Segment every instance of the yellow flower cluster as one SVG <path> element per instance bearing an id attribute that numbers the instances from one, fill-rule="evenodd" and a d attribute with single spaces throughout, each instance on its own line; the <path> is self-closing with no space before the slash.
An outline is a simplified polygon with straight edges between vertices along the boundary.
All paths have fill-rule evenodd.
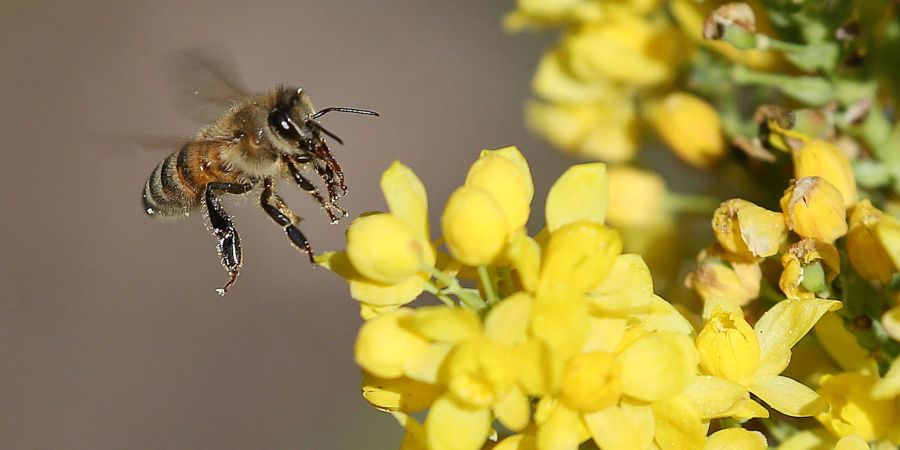
<path id="1" fill-rule="evenodd" d="M 390 212 L 364 214 L 347 229 L 347 251 L 322 255 L 320 262 L 346 279 L 365 319 L 356 341 L 355 356 L 364 373 L 363 396 L 378 409 L 392 413 L 405 430 L 401 449 L 574 450 L 589 440 L 603 450 L 660 449 L 766 449 L 768 439 L 761 433 L 740 428 L 710 427 L 714 419 L 738 421 L 769 416 L 771 408 L 789 416 L 808 417 L 826 413 L 829 395 L 850 395 L 837 389 L 820 394 L 782 373 L 791 359 L 792 348 L 828 312 L 839 308 L 841 302 L 803 295 L 777 303 L 750 326 L 737 303 L 717 300 L 698 329 L 672 305 L 654 293 L 650 271 L 639 255 L 623 253 L 619 232 L 605 225 L 608 204 L 606 167 L 600 163 L 574 165 L 552 185 L 545 202 L 545 228 L 533 237 L 526 230 L 534 192 L 528 164 L 515 147 L 483 152 L 470 169 L 463 185 L 452 193 L 441 214 L 442 237 L 433 241 L 429 234 L 426 192 L 420 180 L 406 166 L 395 162 L 384 174 L 381 185 Z M 727 248 L 708 256 L 728 271 L 740 263 L 754 268 L 756 259 L 774 255 L 785 238 L 787 224 L 768 225 L 773 214 L 747 203 L 733 202 L 720 220 Z M 425 291 L 444 304 L 407 305 Z M 777 236 L 757 239 L 755 222 L 765 231 L 776 230 Z M 718 268 L 710 268 L 710 282 L 721 282 Z M 755 276 L 750 269 L 735 275 L 738 279 Z M 412 414 L 425 410 L 422 424 Z M 699 288 L 707 279 L 697 276 L 694 281 Z"/>
<path id="2" fill-rule="evenodd" d="M 900 221 L 879 211 L 869 200 L 860 200 L 849 159 L 832 143 L 772 125 L 774 142 L 792 142 L 780 148 L 791 154 L 795 177 L 780 200 L 781 211 L 769 211 L 748 201 L 737 199 L 726 201 L 715 211 L 712 223 L 716 243 L 700 253 L 696 270 L 688 276 L 687 282 L 704 301 L 704 318 L 726 324 L 719 328 L 734 330 L 728 345 L 764 368 L 772 364 L 782 370 L 788 365 L 789 357 L 774 357 L 768 362 L 756 356 L 764 345 L 747 345 L 752 333 L 743 318 L 763 306 L 751 304 L 765 288 L 762 265 L 767 258 L 780 259 L 781 270 L 778 285 L 784 297 L 770 290 L 768 300 L 777 302 L 758 319 L 755 328 L 762 326 L 787 303 L 814 305 L 831 310 L 841 307 L 839 302 L 828 299 L 843 290 L 845 298 L 852 287 L 845 280 L 839 287 L 835 282 L 843 271 L 851 270 L 875 286 L 886 285 L 898 271 L 897 251 L 900 247 Z M 838 315 L 829 313 L 815 327 L 819 345 L 826 352 L 802 370 L 807 382 L 818 387 L 815 401 L 807 402 L 809 415 L 814 415 L 823 427 L 806 429 L 783 441 L 778 449 L 837 448 L 869 449 L 869 442 L 880 448 L 895 448 L 900 442 L 900 366 L 895 360 L 885 378 L 880 378 L 878 367 L 869 350 L 863 349 Z M 900 336 L 900 307 L 895 306 L 882 316 L 880 327 L 896 341 Z M 751 379 L 752 370 L 734 362 L 727 371 L 705 369 L 710 373 L 727 373 L 732 381 Z M 795 382 L 794 398 L 785 391 L 778 396 L 795 405 L 802 392 L 813 395 L 804 385 Z M 767 402 L 766 393 L 750 391 Z M 797 328 L 789 327 L 779 333 L 792 332 Z M 841 252 L 846 251 L 846 262 L 842 263 Z M 827 365 L 829 360 L 837 361 L 837 366 Z M 890 358 L 882 357 L 882 362 L 891 363 Z M 804 327 L 799 332 L 804 333 L 810 328 Z"/>
<path id="3" fill-rule="evenodd" d="M 517 9 L 506 17 L 506 28 L 513 31 L 529 28 L 561 27 L 562 31 L 559 43 L 541 58 L 533 80 L 533 89 L 538 99 L 528 103 L 526 117 L 530 127 L 560 149 L 583 156 L 614 163 L 631 161 L 638 147 L 640 132 L 646 123 L 682 159 L 695 167 L 706 168 L 724 155 L 726 149 L 719 115 L 713 106 L 701 97 L 686 91 L 685 80 L 679 78 L 679 72 L 697 58 L 700 47 L 755 68 L 770 68 L 777 62 L 772 52 L 757 50 L 739 50 L 724 41 L 703 41 L 703 22 L 709 12 L 722 2 L 697 2 L 692 0 L 518 0 Z"/>

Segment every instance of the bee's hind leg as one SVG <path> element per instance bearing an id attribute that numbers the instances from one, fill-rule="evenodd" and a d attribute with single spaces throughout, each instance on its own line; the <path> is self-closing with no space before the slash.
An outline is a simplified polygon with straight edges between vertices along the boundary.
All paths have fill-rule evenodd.
<path id="1" fill-rule="evenodd" d="M 307 239 L 297 226 L 300 220 L 287 206 L 283 200 L 274 190 L 274 184 L 271 178 L 265 178 L 263 188 L 260 199 L 260 204 L 265 211 L 279 226 L 283 227 L 292 244 L 300 250 L 306 253 L 311 263 L 315 265 L 314 253 Z"/>
<path id="2" fill-rule="evenodd" d="M 219 198 L 216 194 L 220 192 L 235 194 L 242 194 L 248 192 L 252 189 L 252 184 L 220 183 L 216 182 L 207 184 L 204 193 L 204 198 L 212 232 L 217 237 L 217 250 L 220 256 L 222 265 L 229 273 L 231 279 L 221 288 L 216 289 L 217 293 L 224 296 L 227 291 L 234 283 L 239 274 L 242 263 L 242 252 L 239 236 L 234 226 L 234 222 L 224 209 Z"/>

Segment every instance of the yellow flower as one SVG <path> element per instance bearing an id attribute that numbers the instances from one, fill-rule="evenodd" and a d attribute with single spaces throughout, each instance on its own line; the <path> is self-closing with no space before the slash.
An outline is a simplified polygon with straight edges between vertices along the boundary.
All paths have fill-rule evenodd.
<path id="1" fill-rule="evenodd" d="M 834 145 L 829 142 L 817 139 L 808 141 L 802 146 L 793 150 L 794 172 L 796 179 L 812 176 L 817 176 L 826 180 L 837 188 L 842 194 L 844 201 L 844 207 L 848 208 L 857 202 L 858 197 L 856 183 L 849 160 L 845 154 Z"/>
<path id="2" fill-rule="evenodd" d="M 490 264 L 501 255 L 511 234 L 524 227 L 529 215 L 533 186 L 527 163 L 514 146 L 495 151 L 484 150 L 480 157 L 470 168 L 465 184 L 453 193 L 447 203 L 442 218 L 442 230 L 447 245 L 455 259 L 470 267 Z"/>
<path id="3" fill-rule="evenodd" d="M 636 169 L 628 166 L 613 166 L 608 170 L 609 194 L 608 221 L 610 225 L 622 228 L 642 228 L 652 226 L 660 223 L 666 219 L 663 202 L 667 190 L 664 180 L 655 173 Z"/>
<path id="4" fill-rule="evenodd" d="M 870 201 L 866 199 L 859 202 L 852 209 L 849 222 L 849 229 L 846 242 L 846 250 L 850 261 L 858 273 L 864 278 L 871 280 L 879 280 L 882 284 L 890 281 L 892 274 L 898 270 L 876 233 L 876 229 L 884 214 L 872 205 Z"/>
<path id="5" fill-rule="evenodd" d="M 637 150 L 638 124 L 634 105 L 629 97 L 617 96 L 612 98 L 586 103 L 549 103 L 541 101 L 532 101 L 526 107 L 526 120 L 530 129 L 547 139 L 550 143 L 564 151 L 589 158 L 611 162 L 629 161 Z"/>
<path id="6" fill-rule="evenodd" d="M 838 275 L 840 271 L 840 257 L 837 249 L 831 244 L 811 239 L 805 239 L 795 243 L 783 254 L 782 259 L 783 270 L 779 282 L 780 288 L 788 298 L 810 298 L 815 297 L 816 293 L 828 291 L 830 284 Z"/>
<path id="7" fill-rule="evenodd" d="M 700 365 L 702 373 L 727 380 L 741 386 L 775 409 L 784 414 L 797 417 L 812 416 L 822 411 L 825 405 L 819 395 L 804 385 L 792 379 L 779 375 L 790 361 L 791 349 L 813 326 L 825 312 L 840 308 L 841 303 L 837 301 L 814 299 L 788 299 L 778 303 L 763 315 L 752 330 L 741 315 L 717 309 L 697 337 L 697 348 L 700 354 Z M 715 388 L 697 393 L 706 393 L 710 397 L 693 399 L 699 403 L 721 404 L 721 400 L 715 397 L 719 391 Z"/>
<path id="8" fill-rule="evenodd" d="M 836 239 L 846 234 L 848 230 L 843 197 L 838 189 L 821 177 L 806 177 L 795 181 L 785 193 L 780 202 L 785 220 L 789 228 L 801 236 L 829 243 L 833 243 Z"/>
<path id="9" fill-rule="evenodd" d="M 768 257 L 776 254 L 787 237 L 786 225 L 782 214 L 766 210 L 750 202 L 739 199 L 734 199 L 723 202 L 713 214 L 712 225 L 717 240 L 724 249 L 734 254 L 749 260 Z"/>
<path id="10" fill-rule="evenodd" d="M 873 398 L 871 393 L 878 380 L 877 376 L 849 372 L 830 376 L 826 376 L 821 380 L 818 392 L 827 400 L 830 408 L 817 415 L 817 419 L 834 434 L 840 437 L 856 435 L 867 441 L 874 441 L 885 436 L 896 417 L 896 405 L 893 399 L 881 400 Z"/>
<path id="11" fill-rule="evenodd" d="M 671 29 L 662 22 L 652 22 L 637 16 L 622 15 L 596 24 L 586 25 L 578 29 L 562 42 L 570 70 L 576 78 L 587 81 L 600 80 L 609 80 L 643 86 L 655 85 L 670 81 L 674 74 L 674 64 L 678 57 L 678 48 Z"/>
<path id="12" fill-rule="evenodd" d="M 327 252 L 317 256 L 317 262 L 348 280 L 352 297 L 360 302 L 363 316 L 367 318 L 395 309 L 413 300 L 423 291 L 426 280 L 415 266 L 434 264 L 435 254 L 429 239 L 426 192 L 421 182 L 409 168 L 401 163 L 395 161 L 382 176 L 381 188 L 391 212 L 359 217 L 348 230 L 348 248 L 346 252 Z"/>
<path id="13" fill-rule="evenodd" d="M 647 104 L 645 111 L 647 119 L 662 139 L 681 159 L 698 168 L 707 168 L 724 155 L 726 149 L 722 133 L 722 128 L 717 111 L 709 104 L 700 98 L 684 92 L 672 92 L 658 102 Z"/>

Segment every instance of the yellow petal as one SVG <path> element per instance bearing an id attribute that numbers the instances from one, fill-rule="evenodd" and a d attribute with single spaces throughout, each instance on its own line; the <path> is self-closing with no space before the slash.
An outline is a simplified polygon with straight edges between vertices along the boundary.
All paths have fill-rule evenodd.
<path id="1" fill-rule="evenodd" d="M 860 437 L 856 435 L 851 435 L 842 438 L 838 441 L 834 448 L 836 450 L 870 450 L 870 446 L 865 440 Z"/>
<path id="2" fill-rule="evenodd" d="M 599 351 L 612 353 L 617 350 L 624 337 L 628 324 L 627 319 L 621 318 L 608 318 L 591 315 L 589 319 L 589 328 L 587 336 L 581 351 L 584 353 Z"/>
<path id="3" fill-rule="evenodd" d="M 684 390 L 694 380 L 699 359 L 690 338 L 682 334 L 667 332 L 656 332 L 648 334 L 627 347 L 618 357 L 622 372 L 622 389 L 625 394 L 645 401 L 656 401 L 669 398 Z"/>
<path id="4" fill-rule="evenodd" d="M 895 271 L 900 265 L 900 219 L 885 214 L 875 227 L 876 234 L 883 247 L 888 253 L 894 265 Z"/>
<path id="5" fill-rule="evenodd" d="M 891 399 L 900 395 L 900 358 L 896 358 L 892 363 L 888 371 L 884 376 L 884 377 L 876 382 L 872 390 L 872 397 L 880 400 Z"/>
<path id="6" fill-rule="evenodd" d="M 683 92 L 674 92 L 667 95 L 662 101 L 650 104 L 646 109 L 646 117 L 666 144 L 683 160 L 696 167 L 706 168 L 723 156 L 726 149 L 719 116 L 714 107 L 699 97 Z"/>
<path id="7" fill-rule="evenodd" d="M 780 202 L 787 226 L 801 236 L 831 243 L 848 232 L 844 200 L 840 192 L 825 179 L 818 177 L 806 177 L 795 181 L 785 193 Z"/>
<path id="8" fill-rule="evenodd" d="M 816 139 L 806 143 L 792 152 L 795 178 L 799 179 L 811 176 L 818 176 L 827 180 L 840 191 L 844 199 L 844 207 L 848 208 L 857 202 L 858 197 L 856 183 L 849 160 L 846 155 L 833 144 L 827 141 Z"/>
<path id="9" fill-rule="evenodd" d="M 878 381 L 877 376 L 846 372 L 831 376 L 824 376 L 820 383 L 819 392 L 829 407 L 818 415 L 817 419 L 836 436 L 858 435 L 868 442 L 884 438 L 897 419 L 897 405 L 894 398 L 884 399 L 873 398 L 872 391 Z"/>
<path id="10" fill-rule="evenodd" d="M 794 417 L 806 417 L 815 415 L 824 410 L 828 405 L 817 393 L 808 387 L 792 379 L 781 376 L 767 376 L 756 378 L 750 388 L 751 392 L 774 409 L 786 415 Z"/>
<path id="11" fill-rule="evenodd" d="M 865 198 L 853 207 L 849 222 L 850 222 L 846 243 L 846 251 L 851 263 L 860 275 L 869 280 L 880 280 L 883 284 L 888 282 L 896 268 L 890 256 L 876 233 L 877 226 L 883 216 L 882 212 L 873 206 L 869 200 Z"/>
<path id="12" fill-rule="evenodd" d="M 881 322 L 887 334 L 895 340 L 900 340 L 900 306 L 894 306 L 883 314 L 881 318 Z"/>
<path id="13" fill-rule="evenodd" d="M 501 396 L 494 405 L 493 410 L 501 424 L 512 431 L 521 431 L 529 424 L 530 420 L 531 412 L 529 400 L 525 393 L 516 385 L 513 385 L 505 395 Z"/>
<path id="14" fill-rule="evenodd" d="M 717 309 L 696 338 L 696 345 L 700 355 L 700 366 L 704 373 L 726 379 L 745 386 L 749 385 L 753 378 L 759 363 L 760 349 L 758 340 L 753 330 L 740 314 L 729 313 Z"/>
<path id="15" fill-rule="evenodd" d="M 784 269 L 779 280 L 779 286 L 788 298 L 810 298 L 815 297 L 817 293 L 829 290 L 830 284 L 840 272 L 840 258 L 837 248 L 831 244 L 811 239 L 803 239 L 793 244 L 781 257 Z M 810 272 L 810 268 L 818 268 L 818 272 Z M 818 273 L 818 276 L 810 276 L 810 273 Z"/>
<path id="16" fill-rule="evenodd" d="M 566 225 L 552 233 L 543 258 L 539 289 L 548 289 L 553 286 L 568 286 L 579 292 L 585 292 L 594 288 L 606 277 L 612 267 L 616 257 L 622 250 L 622 239 L 616 231 L 593 222 L 580 221 Z"/>
<path id="17" fill-rule="evenodd" d="M 583 298 L 576 293 L 564 290 L 556 290 L 542 294 L 533 303 L 530 331 L 534 338 L 546 345 L 550 359 L 549 378 L 554 386 L 559 381 L 566 361 L 573 355 L 579 352 L 583 346 L 589 330 L 589 317 L 587 305 Z"/>
<path id="18" fill-rule="evenodd" d="M 526 107 L 526 119 L 530 129 L 539 134 L 561 150 L 591 159 L 613 162 L 622 162 L 630 160 L 636 151 L 638 142 L 638 124 L 634 105 L 630 97 L 619 95 L 612 99 L 589 103 L 568 104 L 531 101 Z"/>
<path id="19" fill-rule="evenodd" d="M 577 355 L 569 360 L 563 373 L 560 397 L 569 407 L 582 412 L 590 412 L 610 407 L 618 403 L 622 390 L 622 381 L 620 372 L 614 355 L 606 352 L 591 352 Z"/>
<path id="20" fill-rule="evenodd" d="M 403 375 L 404 366 L 421 355 L 425 351 L 427 343 L 423 338 L 411 331 L 410 324 L 414 312 L 406 307 L 372 319 L 364 323 L 360 329 L 356 342 L 354 350 L 357 363 L 364 369 L 376 376 L 383 378 L 397 378 Z"/>
<path id="21" fill-rule="evenodd" d="M 695 331 L 689 320 L 682 315 L 673 305 L 661 297 L 654 295 L 649 305 L 648 311 L 633 316 L 639 320 L 641 327 L 648 331 L 667 331 L 685 334 L 691 334 Z"/>
<path id="22" fill-rule="evenodd" d="M 815 325 L 814 330 L 819 342 L 831 357 L 844 369 L 850 371 L 856 371 L 867 367 L 869 352 L 860 346 L 855 335 L 848 331 L 839 315 L 835 313 L 826 313 Z"/>
<path id="23" fill-rule="evenodd" d="M 440 371 L 447 357 L 453 348 L 453 344 L 438 342 L 436 343 L 429 343 L 423 351 L 415 359 L 408 361 L 404 368 L 404 375 L 414 380 L 426 383 L 439 384 L 439 377 Z"/>
<path id="24" fill-rule="evenodd" d="M 813 430 L 805 430 L 797 432 L 783 442 L 777 448 L 777 450 L 833 450 L 835 445 L 834 438 L 825 430 L 820 428 Z"/>
<path id="25" fill-rule="evenodd" d="M 527 338 L 527 332 L 530 321 L 533 300 L 527 293 L 518 292 L 494 305 L 485 318 L 484 325 L 484 333 L 488 339 L 498 343 L 511 346 L 523 343 Z"/>
<path id="26" fill-rule="evenodd" d="M 767 360 L 789 350 L 800 340 L 825 313 L 839 309 L 843 305 L 839 301 L 819 299 L 788 299 L 778 303 L 763 315 L 755 325 L 754 329 L 759 340 L 761 365 Z"/>
<path id="27" fill-rule="evenodd" d="M 655 418 L 656 431 L 654 437 L 656 443 L 661 450 L 697 450 L 702 449 L 705 443 L 706 427 L 703 423 L 698 412 L 692 406 L 685 396 L 681 395 L 664 401 L 653 403 L 652 407 Z"/>
<path id="28" fill-rule="evenodd" d="M 629 450 L 642 448 L 642 435 L 646 432 L 631 421 L 629 417 L 618 407 L 611 407 L 584 415 L 584 419 L 594 441 L 599 447 L 605 450 Z"/>
<path id="29" fill-rule="evenodd" d="M 423 292 L 425 281 L 423 277 L 419 276 L 412 276 L 397 284 L 383 284 L 363 279 L 353 279 L 349 281 L 351 297 L 359 301 L 377 307 L 387 306 L 390 310 L 394 307 L 407 304 L 416 298 Z"/>
<path id="30" fill-rule="evenodd" d="M 437 399 L 429 411 L 425 425 L 428 448 L 432 450 L 477 450 L 481 448 L 491 431 L 491 415 L 489 409 L 473 409 L 457 403 L 451 398 L 445 395 Z"/>
<path id="31" fill-rule="evenodd" d="M 714 214 L 712 224 L 716 239 L 722 247 L 731 252 L 749 258 L 768 257 L 776 254 L 787 237 L 787 228 L 782 214 L 764 209 L 750 202 L 739 199 L 732 199 L 721 204 Z"/>
<path id="32" fill-rule="evenodd" d="M 567 37 L 564 43 L 570 69 L 575 76 L 585 80 L 610 79 L 628 84 L 649 85 L 665 82 L 671 78 L 678 46 L 670 34 L 671 30 L 657 22 L 647 21 L 638 16 L 628 16 L 622 15 L 614 21 L 606 21 L 599 25 L 579 27 Z"/>
<path id="33" fill-rule="evenodd" d="M 390 211 L 409 225 L 417 235 L 427 241 L 429 232 L 428 217 L 428 204 L 426 190 L 421 181 L 410 168 L 396 160 L 382 175 L 380 185 L 387 204 Z"/>
<path id="34" fill-rule="evenodd" d="M 398 217 L 387 213 L 380 213 L 360 217 L 353 221 L 347 231 L 347 255 L 357 272 L 374 281 L 386 284 L 396 284 L 416 274 L 423 263 L 423 249 L 411 227 Z"/>
<path id="35" fill-rule="evenodd" d="M 527 181 L 519 166 L 503 156 L 487 153 L 472 163 L 464 185 L 479 189 L 489 194 L 494 198 L 506 217 L 510 232 L 523 227 L 527 221 L 530 211 L 530 200 Z"/>
<path id="36" fill-rule="evenodd" d="M 424 428 L 418 421 L 406 414 L 401 412 L 392 412 L 392 415 L 405 430 L 403 438 L 400 446 L 400 450 L 427 450 L 426 443 L 425 432 Z"/>
<path id="37" fill-rule="evenodd" d="M 704 420 L 728 416 L 730 411 L 740 402 L 750 396 L 745 387 L 726 379 L 712 376 L 698 376 L 684 392 L 685 396 L 689 399 L 696 410 Z"/>
<path id="38" fill-rule="evenodd" d="M 647 311 L 654 300 L 652 274 L 641 256 L 634 254 L 621 254 L 616 257 L 609 274 L 598 286 L 591 290 L 589 297 L 592 307 L 599 313 L 619 315 Z"/>
<path id="39" fill-rule="evenodd" d="M 521 434 L 516 434 L 503 439 L 495 446 L 490 450 L 537 450 L 535 437 L 531 435 Z"/>
<path id="40" fill-rule="evenodd" d="M 386 311 L 382 307 L 392 310 L 413 300 L 424 290 L 424 279 L 418 276 L 410 277 L 398 284 L 384 284 L 369 280 L 357 272 L 351 263 L 349 258 L 345 252 L 324 252 L 316 257 L 316 262 L 346 279 L 350 286 L 351 297 L 367 304 L 365 318 L 367 319 Z"/>
<path id="41" fill-rule="evenodd" d="M 520 231 L 512 234 L 505 255 L 515 269 L 522 286 L 528 291 L 532 292 L 536 291 L 540 268 L 541 252 L 540 245 L 523 231 Z"/>
<path id="42" fill-rule="evenodd" d="M 581 221 L 586 221 L 601 224 L 605 221 L 608 199 L 608 188 L 606 176 L 606 165 L 601 163 L 591 163 L 572 166 L 554 183 L 548 194 L 545 210 L 547 229 L 552 232 L 566 225 Z"/>
<path id="43" fill-rule="evenodd" d="M 442 230 L 447 245 L 455 259 L 467 265 L 474 266 L 490 264 L 499 256 L 507 241 L 509 226 L 503 210 L 495 199 L 489 193 L 473 187 L 463 186 L 455 191 L 448 201 L 442 217 Z"/>
<path id="44" fill-rule="evenodd" d="M 707 440 L 704 450 L 766 450 L 768 445 L 765 436 L 759 432 L 746 430 L 739 428 L 730 428 L 721 430 L 711 435 Z"/>
<path id="45" fill-rule="evenodd" d="M 632 167 L 619 165 L 608 168 L 609 200 L 607 215 L 607 220 L 610 225 L 620 228 L 643 227 L 653 226 L 665 220 L 665 211 L 663 207 L 663 201 L 667 190 L 664 180 L 654 172 L 639 170 Z"/>
<path id="46" fill-rule="evenodd" d="M 412 413 L 424 410 L 443 392 L 443 386 L 419 382 L 405 377 L 389 379 L 381 378 L 364 372 L 362 387 L 362 393 L 364 398 L 375 407 L 383 411 L 400 411 Z"/>
<path id="47" fill-rule="evenodd" d="M 516 146 L 509 146 L 494 150 L 485 149 L 481 151 L 480 156 L 483 157 L 489 155 L 499 156 L 505 158 L 517 166 L 525 181 L 525 187 L 527 203 L 530 203 L 533 198 L 534 192 L 534 188 L 530 169 L 527 161 Z"/>
<path id="48" fill-rule="evenodd" d="M 476 313 L 470 310 L 462 308 L 442 306 L 429 306 L 418 308 L 411 324 L 419 334 L 430 340 L 449 343 L 456 343 L 479 336 L 481 332 L 481 322 Z"/>
<path id="49" fill-rule="evenodd" d="M 574 411 L 570 409 L 560 402 L 556 402 L 552 409 L 552 411 L 546 419 L 538 424 L 539 428 L 536 436 L 537 440 L 537 448 L 543 449 L 566 450 L 576 450 L 581 441 L 579 436 L 583 428 L 579 415 Z"/>
<path id="50" fill-rule="evenodd" d="M 533 92 L 544 99 L 553 102 L 580 103 L 605 100 L 615 94 L 615 87 L 612 83 L 599 80 L 588 82 L 584 82 L 575 78 L 564 67 L 563 56 L 558 49 L 545 53 L 540 59 L 532 81 Z"/>

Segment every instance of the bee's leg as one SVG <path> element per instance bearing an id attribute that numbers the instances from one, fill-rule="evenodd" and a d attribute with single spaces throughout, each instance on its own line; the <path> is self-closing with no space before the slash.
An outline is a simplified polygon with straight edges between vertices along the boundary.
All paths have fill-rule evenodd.
<path id="1" fill-rule="evenodd" d="M 244 194 L 252 189 L 252 184 L 220 183 L 216 182 L 207 184 L 204 194 L 204 198 L 210 223 L 211 230 L 217 239 L 217 250 L 220 256 L 222 265 L 229 273 L 230 279 L 223 287 L 215 290 L 223 296 L 236 280 L 242 264 L 242 253 L 239 236 L 234 226 L 233 220 L 224 209 L 216 193 L 221 192 L 236 194 Z"/>
<path id="2" fill-rule="evenodd" d="M 349 214 L 342 208 L 334 202 L 326 200 L 319 192 L 315 185 L 301 173 L 300 169 L 297 167 L 297 163 L 303 164 L 305 160 L 299 159 L 296 161 L 286 157 L 285 162 L 295 182 L 305 191 L 314 197 L 320 204 L 326 212 L 332 224 L 337 223 L 340 218 L 346 217 Z M 333 210 L 334 209 L 340 212 L 340 217 L 336 216 Z"/>
<path id="3" fill-rule="evenodd" d="M 316 148 L 314 153 L 317 157 L 325 162 L 325 172 L 331 180 L 334 180 L 336 175 L 337 186 L 341 189 L 341 195 L 347 195 L 348 190 L 345 184 L 344 176 L 341 168 L 331 153 L 329 149 L 324 143 L 320 143 Z M 332 181 L 328 184 L 333 184 L 333 181 Z"/>
<path id="4" fill-rule="evenodd" d="M 261 206 L 274 221 L 283 228 L 294 246 L 306 253 L 311 263 L 315 265 L 314 254 L 309 242 L 297 226 L 301 221 L 287 206 L 279 195 L 274 190 L 274 185 L 271 178 L 264 178 L 264 187 L 260 199 Z"/>

